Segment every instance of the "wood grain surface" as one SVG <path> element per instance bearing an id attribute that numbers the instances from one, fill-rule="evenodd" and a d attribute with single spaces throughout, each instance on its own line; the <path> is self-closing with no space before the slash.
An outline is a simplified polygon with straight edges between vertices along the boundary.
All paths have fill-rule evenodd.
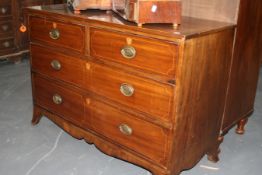
<path id="1" fill-rule="evenodd" d="M 141 70 L 147 70 L 150 72 L 157 73 L 169 76 L 174 76 L 177 62 L 178 52 L 178 47 L 175 43 L 161 42 L 157 40 L 139 37 L 132 35 L 128 35 L 124 33 L 119 33 L 107 31 L 91 28 L 90 34 L 91 56 L 116 62 L 120 63 L 125 64 L 132 67 L 138 68 Z M 126 46 L 132 46 L 136 50 L 136 54 L 134 58 L 130 59 L 125 58 L 121 53 L 121 49 Z"/>

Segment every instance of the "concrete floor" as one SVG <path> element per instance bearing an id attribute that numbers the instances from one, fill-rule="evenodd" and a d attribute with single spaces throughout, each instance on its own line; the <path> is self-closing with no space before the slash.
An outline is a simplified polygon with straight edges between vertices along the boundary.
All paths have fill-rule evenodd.
<path id="1" fill-rule="evenodd" d="M 32 100 L 29 69 L 29 65 L 28 61 L 24 61 L 20 64 L 0 63 L 0 175 L 150 175 L 149 172 L 137 166 L 108 156 L 102 153 L 92 145 L 89 145 L 83 141 L 76 140 L 66 133 L 46 118 L 42 118 L 40 124 L 34 127 L 30 124 L 32 113 Z M 236 135 L 232 130 L 226 137 L 221 147 L 222 151 L 220 155 L 221 162 L 215 164 L 208 162 L 205 157 L 192 169 L 181 173 L 181 175 L 231 175 L 235 174 L 242 175 L 260 175 L 262 163 L 262 71 L 261 71 L 255 106 L 255 111 L 248 124 L 246 130 L 246 134 L 242 136 Z"/>

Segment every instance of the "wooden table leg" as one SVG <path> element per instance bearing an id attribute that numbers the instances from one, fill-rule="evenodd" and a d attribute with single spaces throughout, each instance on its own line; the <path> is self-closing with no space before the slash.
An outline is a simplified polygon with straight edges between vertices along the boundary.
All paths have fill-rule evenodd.
<path id="1" fill-rule="evenodd" d="M 220 145 L 223 141 L 224 137 L 222 136 L 221 135 L 218 139 L 217 143 L 212 150 L 207 153 L 207 156 L 208 160 L 215 163 L 219 161 Z"/>
<path id="2" fill-rule="evenodd" d="M 241 135 L 245 133 L 245 125 L 246 125 L 248 121 L 247 117 L 246 119 L 243 119 L 238 122 L 236 130 L 236 133 Z"/>

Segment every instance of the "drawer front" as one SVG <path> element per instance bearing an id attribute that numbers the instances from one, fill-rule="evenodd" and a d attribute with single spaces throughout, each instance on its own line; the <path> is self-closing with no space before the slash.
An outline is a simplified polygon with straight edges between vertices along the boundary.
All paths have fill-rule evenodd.
<path id="1" fill-rule="evenodd" d="M 7 22 L 0 23 L 0 35 L 4 35 L 5 36 L 13 32 L 13 26 L 11 21 Z"/>
<path id="2" fill-rule="evenodd" d="M 174 75 L 178 54 L 178 46 L 165 42 L 161 42 L 157 40 L 151 39 L 146 39 L 137 37 L 130 35 L 124 35 L 116 33 L 92 28 L 91 31 L 90 45 L 91 49 L 91 56 L 95 57 L 108 60 L 113 61 L 131 66 L 137 68 L 160 74 L 167 75 Z"/>
<path id="3" fill-rule="evenodd" d="M 78 125 L 81 123 L 78 123 L 84 121 L 84 102 L 85 98 L 81 95 L 76 92 L 67 89 L 62 86 L 43 78 L 37 74 L 33 74 L 32 79 L 33 77 L 33 84 L 35 103 L 43 107 L 52 112 L 57 114 L 70 121 Z"/>
<path id="4" fill-rule="evenodd" d="M 14 39 L 12 38 L 8 38 L 10 39 L 6 39 L 0 40 L 0 50 L 6 50 L 14 48 Z"/>
<path id="5" fill-rule="evenodd" d="M 116 142 L 155 161 L 159 163 L 164 163 L 166 155 L 167 147 L 167 141 L 168 137 L 167 130 L 160 127 L 136 118 L 127 113 L 125 113 L 117 109 L 98 101 L 90 100 L 88 107 L 88 111 L 90 111 L 92 115 L 90 122 L 93 130 L 101 134 L 114 142 Z"/>
<path id="6" fill-rule="evenodd" d="M 73 51 L 79 52 L 83 52 L 85 44 L 84 45 L 85 32 L 85 28 L 82 26 L 74 24 L 74 25 L 65 23 L 46 20 L 42 18 L 32 17 L 30 19 L 30 33 L 31 41 L 34 42 L 40 41 L 41 42 L 45 42 L 49 44 L 50 45 L 61 47 L 72 50 Z"/>
<path id="7" fill-rule="evenodd" d="M 12 11 L 11 4 L 1 5 L 0 3 L 0 17 L 3 16 L 7 16 L 11 15 Z"/>
<path id="8" fill-rule="evenodd" d="M 89 74 L 87 82 L 86 87 L 90 89 L 94 92 L 101 95 L 116 101 L 131 108 L 133 108 L 152 115 L 156 116 L 161 119 L 168 120 L 169 115 L 172 102 L 173 87 L 168 85 L 163 84 L 146 79 L 141 78 L 128 74 L 124 72 L 117 71 L 107 67 L 97 64 L 91 64 L 89 70 Z"/>
<path id="9" fill-rule="evenodd" d="M 33 70 L 38 72 L 67 82 L 72 83 L 78 86 L 84 83 L 85 79 L 85 61 L 81 59 L 65 55 L 59 53 L 43 47 L 34 45 L 31 45 L 31 52 L 32 58 L 31 62 L 32 68 Z"/>

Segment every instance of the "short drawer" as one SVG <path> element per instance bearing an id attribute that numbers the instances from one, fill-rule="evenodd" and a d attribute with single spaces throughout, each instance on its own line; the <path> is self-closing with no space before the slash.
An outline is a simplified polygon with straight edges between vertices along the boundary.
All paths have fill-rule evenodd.
<path id="1" fill-rule="evenodd" d="M 3 16 L 7 16 L 11 15 L 12 11 L 11 4 L 7 4 L 3 5 L 0 4 L 0 17 Z"/>
<path id="2" fill-rule="evenodd" d="M 123 34 L 116 33 L 98 29 L 91 28 L 90 40 L 91 56 L 112 61 L 124 64 L 129 66 L 156 73 L 166 75 L 175 75 L 176 64 L 178 55 L 178 46 L 170 43 L 147 38 L 142 38 L 131 35 Z"/>
<path id="3" fill-rule="evenodd" d="M 168 135 L 168 130 L 162 128 L 158 126 L 144 121 L 136 118 L 129 114 L 112 107 L 101 102 L 97 101 L 91 99 L 88 106 L 88 110 L 92 116 L 90 122 L 92 129 L 96 132 L 101 134 L 114 142 L 116 142 L 121 145 L 141 154 L 155 161 L 155 162 L 164 164 L 166 160 L 167 145 Z"/>
<path id="4" fill-rule="evenodd" d="M 172 104 L 173 90 L 173 86 L 156 82 L 151 80 L 142 78 L 120 71 L 98 64 L 93 64 L 90 65 L 88 73 L 88 79 L 85 87 L 98 94 L 106 97 L 129 107 L 155 116 L 159 119 L 168 120 L 170 109 Z"/>
<path id="5" fill-rule="evenodd" d="M 40 46 L 35 45 L 31 45 L 31 62 L 32 70 L 46 75 L 55 78 L 60 79 L 66 82 L 72 83 L 78 86 L 79 86 L 84 83 L 85 79 L 85 61 L 81 59 L 66 55 L 60 53 Z"/>
<path id="6" fill-rule="evenodd" d="M 11 21 L 6 22 L 0 23 L 0 35 L 4 35 L 5 37 L 5 35 L 13 32 L 13 26 Z"/>
<path id="7" fill-rule="evenodd" d="M 79 52 L 83 52 L 84 51 L 85 41 L 84 43 L 85 35 L 85 30 L 84 26 L 79 25 L 75 24 L 69 24 L 61 22 L 53 21 L 48 20 L 46 19 L 35 17 L 30 17 L 30 37 L 32 42 L 44 42 L 50 45 L 61 47 L 72 50 L 73 51 Z"/>
<path id="8" fill-rule="evenodd" d="M 12 38 L 6 38 L 8 39 L 4 39 L 0 40 L 0 50 L 6 50 L 14 48 L 14 39 Z"/>
<path id="9" fill-rule="evenodd" d="M 58 115 L 59 115 L 65 119 L 74 123 L 78 125 L 84 120 L 84 102 L 85 98 L 80 94 L 74 91 L 68 89 L 64 87 L 46 79 L 36 74 L 32 74 L 33 82 L 33 87 L 34 99 L 35 103 L 52 112 Z"/>

